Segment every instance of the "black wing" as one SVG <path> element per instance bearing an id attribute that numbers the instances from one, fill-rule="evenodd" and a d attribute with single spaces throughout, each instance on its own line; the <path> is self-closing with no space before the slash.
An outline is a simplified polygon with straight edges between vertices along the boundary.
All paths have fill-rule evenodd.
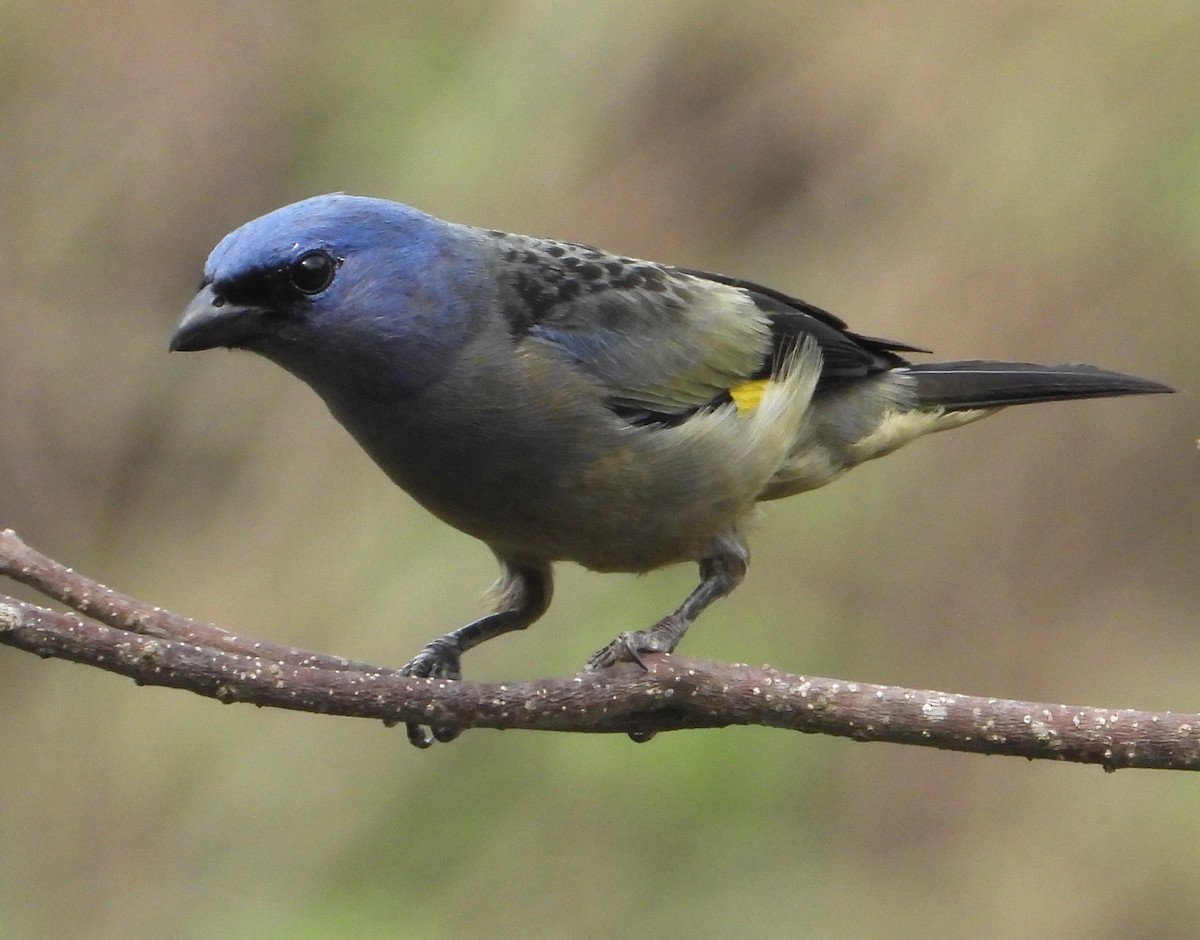
<path id="1" fill-rule="evenodd" d="M 824 309 L 760 284 L 719 274 L 684 268 L 675 268 L 680 272 L 740 289 L 748 293 L 756 306 L 769 319 L 774 343 L 774 363 L 807 336 L 816 341 L 822 352 L 823 368 L 818 390 L 836 386 L 839 382 L 861 378 L 878 372 L 910 364 L 899 352 L 929 353 L 929 350 L 892 340 L 868 336 L 850 331 L 844 321 Z M 767 363 L 768 368 L 754 377 L 769 378 L 771 363 Z"/>

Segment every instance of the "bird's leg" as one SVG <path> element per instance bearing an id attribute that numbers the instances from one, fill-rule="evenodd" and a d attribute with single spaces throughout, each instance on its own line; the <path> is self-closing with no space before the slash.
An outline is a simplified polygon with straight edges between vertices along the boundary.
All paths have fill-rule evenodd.
<path id="1" fill-rule="evenodd" d="M 750 555 L 735 534 L 717 539 L 711 552 L 699 562 L 701 581 L 676 611 L 661 620 L 648 630 L 623 633 L 589 659 L 584 669 L 591 670 L 601 669 L 622 661 L 632 661 L 644 666 L 640 654 L 648 652 L 672 652 L 694 620 L 714 601 L 729 594 L 744 579 Z"/>
<path id="2" fill-rule="evenodd" d="M 509 632 L 526 628 L 540 617 L 549 606 L 552 592 L 552 574 L 549 565 L 514 564 L 502 560 L 503 572 L 497 587 L 501 609 L 465 625 L 431 642 L 401 669 L 402 674 L 413 677 L 457 680 L 461 678 L 460 658 L 463 653 L 486 641 Z M 409 742 L 420 748 L 429 747 L 436 740 L 445 742 L 457 737 L 460 729 L 452 727 L 435 727 L 428 729 L 414 722 L 406 725 Z"/>

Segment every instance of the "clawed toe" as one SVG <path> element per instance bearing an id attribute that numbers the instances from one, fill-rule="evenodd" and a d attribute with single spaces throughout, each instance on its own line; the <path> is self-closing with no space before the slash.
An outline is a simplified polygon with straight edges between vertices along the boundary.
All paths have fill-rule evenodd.
<path id="1" fill-rule="evenodd" d="M 607 645 L 588 658 L 584 667 L 585 671 L 596 671 L 611 667 L 619 662 L 627 661 L 636 662 L 645 669 L 645 664 L 632 641 L 634 634 L 625 631 Z"/>
<path id="2" fill-rule="evenodd" d="M 461 679 L 460 651 L 451 644 L 440 639 L 432 642 L 400 669 L 402 674 L 410 677 L 443 679 L 456 681 Z"/>
<path id="3" fill-rule="evenodd" d="M 605 647 L 593 654 L 585 664 L 585 671 L 596 671 L 610 667 L 620 662 L 633 662 L 646 669 L 646 664 L 642 657 L 643 653 L 668 653 L 673 650 L 683 632 L 679 624 L 671 618 L 665 618 L 649 630 L 623 632 Z"/>
<path id="4" fill-rule="evenodd" d="M 442 639 L 434 641 L 401 668 L 401 674 L 415 678 L 430 678 L 442 680 L 457 681 L 461 679 L 460 652 L 457 647 Z M 406 732 L 409 743 L 418 748 L 425 749 L 431 746 L 435 741 L 445 743 L 451 741 L 461 733 L 461 729 L 449 726 L 436 726 L 430 727 L 417 723 L 406 723 Z"/>
<path id="5" fill-rule="evenodd" d="M 416 723 L 406 723 L 406 737 L 410 744 L 420 749 L 429 748 L 435 742 L 448 743 L 458 737 L 462 730 L 461 728 L 446 726 L 437 726 L 429 727 Z"/>

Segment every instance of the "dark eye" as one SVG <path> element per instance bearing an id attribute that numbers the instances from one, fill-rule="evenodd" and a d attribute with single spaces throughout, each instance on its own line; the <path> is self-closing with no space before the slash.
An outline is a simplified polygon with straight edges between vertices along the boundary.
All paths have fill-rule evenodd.
<path id="1" fill-rule="evenodd" d="M 320 293 L 329 287 L 334 278 L 338 264 L 335 258 L 326 251 L 320 250 L 306 253 L 290 265 L 288 272 L 292 285 L 300 292 L 309 295 Z"/>

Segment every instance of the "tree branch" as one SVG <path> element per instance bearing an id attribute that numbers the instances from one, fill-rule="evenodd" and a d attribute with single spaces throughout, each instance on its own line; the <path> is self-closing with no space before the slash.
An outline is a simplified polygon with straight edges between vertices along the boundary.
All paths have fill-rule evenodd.
<path id="1" fill-rule="evenodd" d="M 1125 767 L 1200 770 L 1200 715 L 1082 707 L 978 697 L 787 674 L 780 671 L 666 655 L 646 655 L 647 670 L 630 664 L 564 678 L 501 684 L 405 678 L 396 670 L 242 637 L 150 606 L 92 581 L 29 548 L 10 529 L 0 533 L 0 573 L 25 584 L 97 622 L 0 595 L 0 642 L 42 656 L 79 662 L 130 677 L 140 684 L 180 688 L 227 703 L 243 702 L 302 711 L 442 726 L 629 734 L 641 741 L 660 731 L 754 725 L 959 751 L 1100 764 L 1109 771 Z"/>

